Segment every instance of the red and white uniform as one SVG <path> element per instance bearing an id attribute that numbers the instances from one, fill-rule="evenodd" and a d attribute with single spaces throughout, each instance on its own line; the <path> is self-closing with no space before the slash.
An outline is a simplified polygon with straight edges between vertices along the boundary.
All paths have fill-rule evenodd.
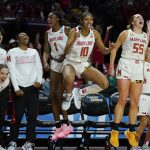
<path id="1" fill-rule="evenodd" d="M 6 64 L 6 51 L 4 49 L 0 48 L 0 64 Z"/>
<path id="2" fill-rule="evenodd" d="M 68 37 L 67 36 L 65 33 L 65 26 L 62 26 L 62 27 L 59 31 L 55 32 L 52 31 L 52 28 L 46 32 L 48 32 L 48 40 L 50 45 L 51 51 L 51 55 L 53 59 L 51 62 L 51 69 L 56 72 L 60 73 L 62 69 L 62 63 L 56 61 L 63 53 L 64 55 L 64 48 L 65 48 Z"/>
<path id="3" fill-rule="evenodd" d="M 12 83 L 15 91 L 19 90 L 20 89 L 19 86 L 24 87 L 28 87 L 32 85 L 36 82 L 42 83 L 42 74 L 43 76 L 42 66 L 39 54 L 38 54 L 37 50 L 30 48 L 29 48 L 25 51 L 21 49 L 20 50 L 19 46 L 8 51 L 7 56 L 7 63 L 9 70 Z"/>
<path id="4" fill-rule="evenodd" d="M 131 29 L 129 30 L 128 31 L 128 35 L 122 46 L 122 52 L 121 57 L 118 64 L 116 72 L 117 79 L 128 79 L 132 81 L 139 80 L 143 80 L 143 62 L 145 58 L 145 54 L 148 44 L 148 39 L 146 34 L 144 31 L 142 34 L 138 34 L 134 33 Z"/>
<path id="5" fill-rule="evenodd" d="M 76 74 L 79 78 L 80 76 L 83 72 L 84 72 L 85 68 L 89 66 L 88 60 L 90 55 L 91 55 L 91 51 L 92 52 L 95 41 L 94 33 L 93 30 L 90 30 L 89 35 L 85 37 L 80 34 L 80 35 L 74 43 L 71 49 L 69 54 L 67 54 L 65 59 L 64 61 L 64 65 L 69 64 L 70 64 L 75 67 L 76 73 Z M 75 28 L 76 32 L 78 32 L 79 31 L 78 27 Z"/>
<path id="6" fill-rule="evenodd" d="M 142 94 L 141 95 L 139 101 L 139 111 L 138 115 L 149 115 L 150 117 L 150 64 L 149 62 L 145 62 L 144 65 L 144 77 L 146 81 L 146 82 L 143 86 Z"/>
<path id="7" fill-rule="evenodd" d="M 122 46 L 122 52 L 121 57 L 124 58 L 138 60 L 142 60 L 142 62 L 145 58 L 145 51 L 147 48 L 148 42 L 147 35 L 144 31 L 143 34 L 137 34 L 130 29 L 128 31 L 128 35 L 125 41 Z"/>

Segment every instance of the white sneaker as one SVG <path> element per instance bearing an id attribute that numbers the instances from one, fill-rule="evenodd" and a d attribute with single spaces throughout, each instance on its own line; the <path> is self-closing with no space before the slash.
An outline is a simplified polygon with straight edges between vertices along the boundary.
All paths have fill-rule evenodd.
<path id="1" fill-rule="evenodd" d="M 22 147 L 22 150 L 33 150 L 34 143 L 29 142 L 27 142 L 25 143 L 24 144 Z"/>
<path id="2" fill-rule="evenodd" d="M 89 86 L 83 88 L 79 90 L 79 92 L 81 96 L 85 96 L 89 94 L 94 94 L 99 92 L 103 90 L 100 86 L 96 84 L 91 84 L 93 85 Z"/>
<path id="3" fill-rule="evenodd" d="M 16 142 L 12 141 L 11 141 L 8 146 L 7 150 L 16 150 L 17 145 Z"/>
<path id="4" fill-rule="evenodd" d="M 79 93 L 79 89 L 78 88 L 74 88 L 73 90 L 74 100 L 75 105 L 77 109 L 80 109 L 81 107 L 81 100 L 83 96 L 82 97 Z"/>
<path id="5" fill-rule="evenodd" d="M 70 94 L 66 94 L 65 100 L 63 100 L 62 104 L 62 108 L 65 112 L 66 111 L 70 108 L 71 102 L 74 96 L 73 97 L 73 93 L 68 93 Z"/>
<path id="6" fill-rule="evenodd" d="M 4 149 L 0 144 L 0 150 L 7 150 L 5 149 Z"/>
<path id="7" fill-rule="evenodd" d="M 150 147 L 144 144 L 142 147 L 142 150 L 150 150 Z"/>
<path id="8" fill-rule="evenodd" d="M 142 148 L 140 147 L 131 147 L 131 149 L 129 150 L 142 150 Z"/>

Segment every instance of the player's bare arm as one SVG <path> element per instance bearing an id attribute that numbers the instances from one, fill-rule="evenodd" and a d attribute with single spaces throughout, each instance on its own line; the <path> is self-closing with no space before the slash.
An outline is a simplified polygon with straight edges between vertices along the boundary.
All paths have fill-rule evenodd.
<path id="1" fill-rule="evenodd" d="M 71 28 L 67 26 L 65 26 L 65 33 L 68 37 L 69 35 L 69 34 L 71 30 Z"/>
<path id="2" fill-rule="evenodd" d="M 147 31 L 148 41 L 150 41 L 150 20 L 149 20 L 146 22 L 147 26 Z"/>
<path id="3" fill-rule="evenodd" d="M 68 37 L 69 35 L 69 34 L 71 30 L 71 28 L 67 26 L 65 26 L 65 33 Z M 65 54 L 63 54 L 59 57 L 58 61 L 61 62 L 64 60 L 65 56 Z"/>
<path id="4" fill-rule="evenodd" d="M 64 52 L 64 55 L 68 54 L 70 51 L 73 45 L 77 38 L 77 34 L 79 34 L 74 30 L 76 29 L 72 29 L 69 34 L 68 38 Z"/>

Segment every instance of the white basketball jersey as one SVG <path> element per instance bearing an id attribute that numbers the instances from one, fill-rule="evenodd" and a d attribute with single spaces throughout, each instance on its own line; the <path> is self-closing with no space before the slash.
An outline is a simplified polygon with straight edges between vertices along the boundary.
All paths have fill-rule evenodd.
<path id="1" fill-rule="evenodd" d="M 139 60 L 144 60 L 145 56 L 145 52 L 147 48 L 148 44 L 148 40 L 147 36 L 145 32 L 142 33 L 144 34 L 137 34 L 130 29 L 128 31 L 128 35 L 125 41 L 122 46 L 122 52 L 121 56 L 124 58 Z"/>
<path id="2" fill-rule="evenodd" d="M 148 62 L 144 62 L 144 77 L 146 80 L 146 82 L 143 87 L 142 93 L 150 93 L 150 63 Z"/>
<path id="3" fill-rule="evenodd" d="M 48 33 L 48 39 L 51 49 L 51 56 L 54 58 L 58 59 L 60 55 L 64 54 L 64 48 L 65 48 L 68 37 L 67 36 L 65 33 L 65 26 L 62 26 L 62 27 L 59 31 L 55 32 L 51 31 L 53 30 L 51 29 L 47 31 Z"/>
<path id="4" fill-rule="evenodd" d="M 4 49 L 0 48 L 0 64 L 6 64 L 6 51 Z"/>
<path id="5" fill-rule="evenodd" d="M 66 55 L 66 59 L 76 62 L 87 62 L 90 55 L 93 49 L 94 43 L 95 43 L 95 39 L 93 30 L 90 30 L 90 34 L 89 32 L 88 36 L 84 37 L 80 34 L 80 35 L 74 43 L 72 49 L 71 47 L 70 53 Z M 75 28 L 77 32 L 79 31 L 78 27 Z"/>

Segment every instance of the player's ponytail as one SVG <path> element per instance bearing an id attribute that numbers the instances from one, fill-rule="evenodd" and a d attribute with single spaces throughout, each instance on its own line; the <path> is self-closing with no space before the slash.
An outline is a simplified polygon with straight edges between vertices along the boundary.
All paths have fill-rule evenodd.
<path id="1" fill-rule="evenodd" d="M 132 24 L 134 17 L 134 15 L 132 16 L 131 17 L 128 22 L 129 22 L 128 29 L 134 30 L 133 29 L 133 24 Z"/>
<path id="2" fill-rule="evenodd" d="M 128 24 L 126 28 L 129 29 L 131 29 L 131 26 Z"/>

